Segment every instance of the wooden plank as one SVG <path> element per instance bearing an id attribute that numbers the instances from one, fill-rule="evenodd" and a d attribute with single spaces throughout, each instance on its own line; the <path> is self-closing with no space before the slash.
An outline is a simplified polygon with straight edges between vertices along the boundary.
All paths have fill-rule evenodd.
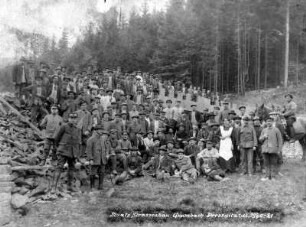
<path id="1" fill-rule="evenodd" d="M 20 118 L 20 120 L 29 125 L 30 128 L 34 130 L 41 139 L 43 139 L 43 136 L 40 130 L 34 125 L 30 122 L 17 110 L 8 103 L 5 99 L 0 96 L 0 101 L 5 105 L 14 113 Z"/>

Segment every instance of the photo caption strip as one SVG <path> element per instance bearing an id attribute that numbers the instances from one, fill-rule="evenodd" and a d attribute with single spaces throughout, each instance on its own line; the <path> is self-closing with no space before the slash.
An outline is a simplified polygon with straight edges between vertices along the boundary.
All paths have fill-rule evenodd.
<path id="1" fill-rule="evenodd" d="M 127 221 L 140 223 L 147 222 L 159 222 L 180 221 L 211 222 L 260 222 L 264 223 L 273 222 L 279 222 L 283 219 L 284 213 L 280 210 L 248 211 L 223 212 L 219 211 L 207 211 L 203 210 L 198 212 L 192 212 L 188 210 L 156 210 L 152 209 L 148 210 L 137 210 L 111 209 L 111 208 L 107 210 L 107 222 L 123 222 Z"/>

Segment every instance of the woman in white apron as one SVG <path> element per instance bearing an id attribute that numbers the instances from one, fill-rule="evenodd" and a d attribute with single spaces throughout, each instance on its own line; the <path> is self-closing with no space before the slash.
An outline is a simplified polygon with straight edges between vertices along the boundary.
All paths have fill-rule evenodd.
<path id="1" fill-rule="evenodd" d="M 232 150 L 233 149 L 233 145 L 231 137 L 232 132 L 233 128 L 232 128 L 228 119 L 224 119 L 223 126 L 220 126 L 220 130 L 221 136 L 220 145 L 219 156 L 220 154 L 219 163 L 221 168 L 225 171 L 234 172 L 235 168 L 234 167 L 234 162 Z"/>

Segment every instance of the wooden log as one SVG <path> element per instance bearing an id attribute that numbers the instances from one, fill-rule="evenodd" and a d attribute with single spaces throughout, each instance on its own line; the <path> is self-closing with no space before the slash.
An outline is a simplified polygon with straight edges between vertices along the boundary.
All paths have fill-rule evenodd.
<path id="1" fill-rule="evenodd" d="M 30 122 L 17 110 L 8 103 L 5 99 L 0 96 L 0 101 L 5 105 L 14 113 L 20 118 L 20 120 L 29 125 L 30 128 L 34 130 L 41 139 L 43 139 L 43 137 L 41 131 L 34 125 Z"/>
<path id="2" fill-rule="evenodd" d="M 14 171 L 19 171 L 34 170 L 48 169 L 51 169 L 55 168 L 51 165 L 47 165 L 43 166 L 35 165 L 31 166 L 29 165 L 22 165 L 24 166 L 19 166 L 11 167 L 11 170 Z"/>

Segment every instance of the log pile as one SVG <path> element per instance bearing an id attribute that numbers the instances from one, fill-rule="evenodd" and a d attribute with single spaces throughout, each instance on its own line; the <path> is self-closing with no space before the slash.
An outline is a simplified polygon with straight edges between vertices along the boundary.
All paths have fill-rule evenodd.
<path id="1" fill-rule="evenodd" d="M 0 161 L 6 160 L 5 162 L 10 165 L 11 170 L 10 179 L 12 183 L 11 192 L 12 196 L 11 201 L 11 206 L 19 211 L 23 214 L 27 204 L 41 199 L 44 200 L 48 200 L 52 199 L 48 193 L 52 179 L 54 168 L 51 162 L 49 159 L 44 167 L 39 165 L 43 157 L 43 148 L 44 144 L 43 137 L 43 133 L 34 125 L 29 121 L 30 111 L 23 108 L 14 97 L 0 97 Z M 65 174 L 62 174 L 62 180 L 60 184 L 64 185 Z M 64 191 L 62 195 L 65 196 Z M 0 175 L 5 173 L 0 173 Z"/>

